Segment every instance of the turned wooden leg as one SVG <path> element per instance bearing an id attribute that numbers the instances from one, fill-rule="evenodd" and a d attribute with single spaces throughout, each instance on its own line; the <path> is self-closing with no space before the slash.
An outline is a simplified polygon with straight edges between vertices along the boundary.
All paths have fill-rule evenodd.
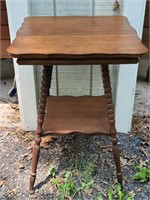
<path id="1" fill-rule="evenodd" d="M 112 149 L 115 162 L 116 168 L 117 177 L 117 181 L 121 184 L 122 190 L 123 188 L 122 177 L 120 161 L 120 154 L 119 149 L 117 144 L 117 140 L 115 124 L 115 120 L 113 104 L 112 99 L 111 86 L 109 73 L 109 69 L 108 65 L 103 65 L 102 67 L 102 71 L 103 83 L 105 96 L 107 105 L 107 109 L 108 119 L 110 127 L 110 133 L 112 140 Z"/>
<path id="2" fill-rule="evenodd" d="M 121 170 L 120 157 L 120 153 L 117 143 L 117 137 L 113 136 L 115 137 L 112 136 L 112 149 L 115 162 L 116 167 L 117 179 L 118 183 L 122 184 L 121 185 L 122 190 L 123 190 L 123 186 L 122 175 Z"/>
<path id="3" fill-rule="evenodd" d="M 42 82 L 41 86 L 40 99 L 38 109 L 37 130 L 36 128 L 35 135 L 35 144 L 33 150 L 32 166 L 30 180 L 30 185 L 29 192 L 30 194 L 34 193 L 34 191 L 33 187 L 35 182 L 36 176 L 36 170 L 39 156 L 40 150 L 40 146 L 41 138 L 43 131 L 42 126 L 44 121 L 45 111 L 46 103 L 46 99 L 49 93 L 50 83 L 51 85 L 52 70 L 52 66 L 44 66 L 43 69 Z"/>

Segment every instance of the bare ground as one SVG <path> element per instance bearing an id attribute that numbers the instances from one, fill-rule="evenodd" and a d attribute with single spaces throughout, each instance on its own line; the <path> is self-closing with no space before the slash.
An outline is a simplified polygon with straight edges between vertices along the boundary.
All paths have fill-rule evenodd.
<path id="1" fill-rule="evenodd" d="M 108 137 L 100 136 L 94 136 L 86 137 L 77 135 L 64 137 L 56 137 L 51 139 L 48 137 L 44 139 L 41 145 L 42 146 L 38 166 L 38 171 L 35 187 L 35 194 L 30 196 L 28 193 L 29 181 L 29 176 L 31 168 L 31 163 L 34 133 L 30 132 L 24 132 L 21 128 L 19 115 L 19 111 L 17 105 L 0 102 L 1 115 L 0 126 L 0 152 L 1 150 L 0 158 L 1 162 L 0 167 L 0 200 L 20 200 L 33 199 L 46 200 L 50 199 L 59 200 L 59 192 L 58 190 L 51 181 L 51 177 L 49 174 L 49 166 L 52 165 L 57 169 L 56 175 L 58 179 L 63 181 L 65 172 L 71 169 L 72 173 L 72 179 L 77 181 L 76 185 L 80 184 L 78 181 L 80 176 L 84 179 L 93 180 L 93 184 L 88 189 L 81 192 L 72 199 L 94 200 L 99 199 L 97 194 L 101 193 L 103 195 L 103 199 L 107 199 L 107 190 L 110 188 L 115 188 L 116 184 L 116 180 L 114 162 L 112 157 L 111 142 Z M 136 181 L 132 180 L 132 176 L 135 172 L 135 165 L 139 164 L 142 166 L 148 166 L 150 161 L 149 156 L 149 147 L 150 143 L 149 139 L 150 127 L 150 118 L 149 114 L 143 111 L 142 114 L 138 112 L 134 112 L 132 129 L 131 133 L 126 134 L 118 133 L 119 142 L 119 146 L 121 154 L 121 159 L 124 182 L 124 191 L 128 191 L 135 195 L 134 200 L 150 200 L 150 183 L 148 182 L 142 184 Z M 149 109 L 147 102 L 146 108 Z M 139 91 L 137 95 L 141 95 Z"/>

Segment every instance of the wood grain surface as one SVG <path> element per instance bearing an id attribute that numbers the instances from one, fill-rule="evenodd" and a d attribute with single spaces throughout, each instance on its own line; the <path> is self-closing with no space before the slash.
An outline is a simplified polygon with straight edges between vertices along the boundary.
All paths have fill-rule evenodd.
<path id="1" fill-rule="evenodd" d="M 63 134 L 67 134 L 75 132 L 88 134 L 101 133 L 105 134 L 110 135 L 110 128 L 108 123 L 107 110 L 105 99 L 105 97 L 103 96 L 95 97 L 97 96 L 83 96 L 79 97 L 65 96 L 53 97 L 55 96 L 51 96 L 47 98 L 47 100 L 46 115 L 44 121 L 44 134 L 58 134 L 56 133 Z"/>
<path id="2" fill-rule="evenodd" d="M 10 58 L 10 56 L 8 54 L 7 49 L 10 45 L 10 37 L 9 33 L 8 20 L 7 15 L 6 2 L 4 1 L 0 1 L 0 58 Z"/>
<path id="3" fill-rule="evenodd" d="M 135 31 L 130 25 L 127 18 L 122 16 L 116 16 L 76 17 L 47 17 L 27 17 L 24 22 L 22 26 L 17 33 L 17 36 L 12 45 L 8 49 L 8 51 L 12 57 L 21 58 L 26 58 L 30 57 L 35 58 L 51 58 L 68 57 L 79 58 L 86 55 L 86 58 L 94 56 L 101 57 L 105 56 L 108 57 L 118 56 L 121 57 L 139 57 L 147 52 L 147 48 L 142 44 Z"/>

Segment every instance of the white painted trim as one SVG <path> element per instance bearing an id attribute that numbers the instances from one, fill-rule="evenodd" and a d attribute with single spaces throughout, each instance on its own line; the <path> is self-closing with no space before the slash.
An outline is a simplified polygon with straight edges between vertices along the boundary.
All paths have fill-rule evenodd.
<path id="1" fill-rule="evenodd" d="M 34 68 L 33 66 L 20 66 L 16 63 L 16 59 L 13 59 L 14 63 L 16 81 L 17 85 L 17 90 L 19 102 L 20 113 L 21 117 L 21 121 L 23 129 L 28 130 L 34 130 L 36 126 L 36 122 L 37 110 L 37 105 L 35 102 L 37 101 L 36 88 L 36 79 L 35 75 Z M 29 11 L 28 6 L 28 0 L 6 0 L 7 11 L 8 15 L 9 27 L 10 31 L 11 41 L 15 38 L 17 30 L 19 29 L 23 21 L 24 17 L 28 16 Z"/>
<path id="2" fill-rule="evenodd" d="M 137 74 L 138 68 L 138 64 L 134 64 L 130 65 L 120 65 L 119 69 L 118 80 L 118 85 L 116 95 L 116 106 L 115 110 L 116 114 L 116 127 L 118 132 L 122 132 L 126 133 L 130 130 L 131 126 L 133 109 L 136 85 Z M 131 25 L 134 27 L 137 32 L 138 35 L 141 39 L 142 35 L 144 18 L 146 2 L 146 0 L 124 0 L 124 6 L 123 15 L 127 16 Z"/>

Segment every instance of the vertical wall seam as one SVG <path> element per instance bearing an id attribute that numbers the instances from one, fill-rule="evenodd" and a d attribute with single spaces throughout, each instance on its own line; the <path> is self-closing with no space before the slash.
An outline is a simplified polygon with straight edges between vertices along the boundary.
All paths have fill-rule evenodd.
<path id="1" fill-rule="evenodd" d="M 56 0 L 53 0 L 53 15 L 56 16 Z"/>
<path id="2" fill-rule="evenodd" d="M 92 0 L 92 16 L 96 15 L 95 14 L 95 0 Z"/>
<path id="3" fill-rule="evenodd" d="M 59 95 L 59 84 L 58 71 L 58 66 L 57 65 L 55 66 L 56 70 L 56 93 L 58 97 Z M 56 8 L 57 6 L 56 7 L 57 2 L 56 1 L 58 0 L 53 0 L 53 15 L 56 16 L 57 14 Z"/>
<path id="4" fill-rule="evenodd" d="M 39 97 L 38 88 L 37 90 L 38 86 L 37 88 L 38 82 L 37 72 L 36 65 L 33 65 L 33 72 L 35 85 L 35 89 L 36 101 L 36 109 L 38 106 L 38 101 Z M 32 15 L 31 8 L 31 0 L 27 0 L 28 14 L 28 16 L 31 16 Z"/>
<path id="5" fill-rule="evenodd" d="M 93 65 L 90 65 L 90 95 L 92 96 L 93 82 Z M 92 0 L 92 16 L 95 16 L 95 0 Z"/>
<path id="6" fill-rule="evenodd" d="M 31 16 L 31 2 L 30 1 L 32 0 L 27 0 L 28 13 L 29 16 Z"/>

